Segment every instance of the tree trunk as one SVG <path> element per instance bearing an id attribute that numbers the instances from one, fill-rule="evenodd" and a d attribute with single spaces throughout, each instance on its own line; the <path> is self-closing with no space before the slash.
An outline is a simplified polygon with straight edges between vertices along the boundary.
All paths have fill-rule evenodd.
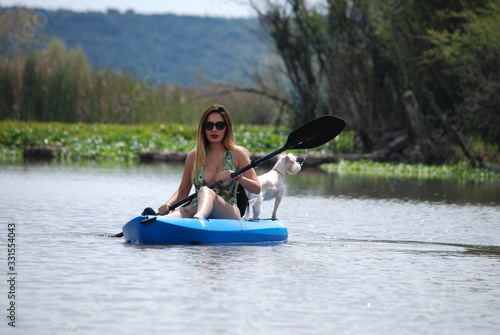
<path id="1" fill-rule="evenodd" d="M 402 96 L 405 107 L 406 113 L 407 114 L 411 133 L 416 139 L 425 139 L 427 136 L 426 128 L 424 122 L 418 103 L 413 92 L 411 91 L 406 91 Z"/>
<path id="2" fill-rule="evenodd" d="M 429 103 L 431 107 L 437 115 L 442 122 L 446 131 L 450 136 L 458 145 L 474 167 L 478 166 L 486 169 L 486 166 L 480 157 L 475 157 L 469 149 L 459 130 L 454 127 L 447 119 L 446 115 L 442 112 L 436 101 L 432 92 L 427 92 L 427 96 Z"/>

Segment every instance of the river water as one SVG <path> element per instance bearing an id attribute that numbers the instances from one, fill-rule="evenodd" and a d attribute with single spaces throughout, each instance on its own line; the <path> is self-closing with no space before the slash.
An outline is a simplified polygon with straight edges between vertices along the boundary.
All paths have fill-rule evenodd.
<path id="1" fill-rule="evenodd" d="M 382 334 L 497 334 L 500 330 L 500 189 L 499 183 L 472 183 L 351 177 L 306 170 L 287 178 L 288 190 L 277 216 L 289 229 L 289 242 L 273 245 L 142 246 L 125 243 L 122 239 L 105 236 L 120 232 L 123 224 L 149 206 L 156 207 L 167 199 L 178 185 L 183 167 L 164 165 L 110 166 L 89 163 L 85 164 L 0 164 L 0 227 L 2 283 L 0 334 Z M 15 264 L 13 270 L 7 267 L 9 227 L 15 227 Z M 7 310 L 14 303 L 15 329 L 9 325 L 11 312 Z M 272 203 L 265 203 L 262 216 L 271 215 Z"/>

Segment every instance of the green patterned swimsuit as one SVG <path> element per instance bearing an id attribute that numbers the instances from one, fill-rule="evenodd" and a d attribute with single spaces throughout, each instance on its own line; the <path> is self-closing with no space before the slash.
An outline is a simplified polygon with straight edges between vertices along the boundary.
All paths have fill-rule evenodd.
<path id="1" fill-rule="evenodd" d="M 233 205 L 237 206 L 237 198 L 238 182 L 234 180 L 227 183 L 223 183 L 214 188 L 215 193 L 222 197 L 225 201 Z M 236 167 L 234 162 L 230 151 L 226 149 L 224 153 L 224 159 L 223 170 L 231 170 L 235 171 Z M 198 172 L 194 182 L 195 187 L 197 192 L 203 186 L 207 186 L 208 184 L 204 178 L 204 166 L 199 172 Z M 197 197 L 190 203 L 193 205 L 198 205 Z"/>

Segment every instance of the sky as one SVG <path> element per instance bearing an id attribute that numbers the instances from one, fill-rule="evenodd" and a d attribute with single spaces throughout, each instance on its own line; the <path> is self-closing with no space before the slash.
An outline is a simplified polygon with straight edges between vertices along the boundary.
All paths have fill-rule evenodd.
<path id="1" fill-rule="evenodd" d="M 23 6 L 31 8 L 41 8 L 54 10 L 61 9 L 67 9 L 75 11 L 94 11 L 105 12 L 109 8 L 118 10 L 122 13 L 132 8 L 136 13 L 145 14 L 167 14 L 222 17 L 251 17 L 256 15 L 249 5 L 249 0 L 165 0 L 161 1 L 157 0 L 57 0 L 0 0 L 0 5 L 5 7 L 18 6 Z"/>
<path id="2" fill-rule="evenodd" d="M 0 0 L 0 5 L 6 7 L 19 6 L 23 6 L 31 8 L 42 8 L 54 10 L 61 9 L 66 9 L 76 11 L 93 11 L 106 12 L 108 8 L 115 9 L 124 12 L 132 8 L 136 13 L 145 14 L 168 14 L 219 17 L 235 18 L 248 17 L 256 17 L 255 13 L 249 4 L 250 0 Z M 307 3 L 312 4 L 320 2 L 323 0 L 306 0 Z M 253 0 L 257 3 L 260 0 Z"/>

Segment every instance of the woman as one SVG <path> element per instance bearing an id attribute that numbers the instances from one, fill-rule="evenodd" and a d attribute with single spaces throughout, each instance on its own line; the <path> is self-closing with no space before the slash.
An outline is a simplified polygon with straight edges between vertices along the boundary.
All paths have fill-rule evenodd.
<path id="1" fill-rule="evenodd" d="M 251 163 L 247 150 L 241 146 L 237 146 L 234 140 L 232 119 L 228 111 L 222 105 L 214 105 L 205 110 L 199 121 L 197 137 L 197 145 L 195 150 L 191 151 L 186 159 L 185 167 L 182 179 L 178 189 L 167 202 L 158 209 L 158 214 L 176 217 L 206 219 L 210 218 L 225 219 L 240 219 L 241 215 L 236 202 L 238 183 L 242 185 L 247 192 L 258 194 L 262 190 L 254 168 L 249 170 L 234 178 L 230 177 L 234 171 Z M 197 197 L 188 206 L 176 208 L 170 215 L 170 205 L 188 196 L 193 184 L 198 192 Z M 222 179 L 222 184 L 211 189 L 206 186 Z"/>

